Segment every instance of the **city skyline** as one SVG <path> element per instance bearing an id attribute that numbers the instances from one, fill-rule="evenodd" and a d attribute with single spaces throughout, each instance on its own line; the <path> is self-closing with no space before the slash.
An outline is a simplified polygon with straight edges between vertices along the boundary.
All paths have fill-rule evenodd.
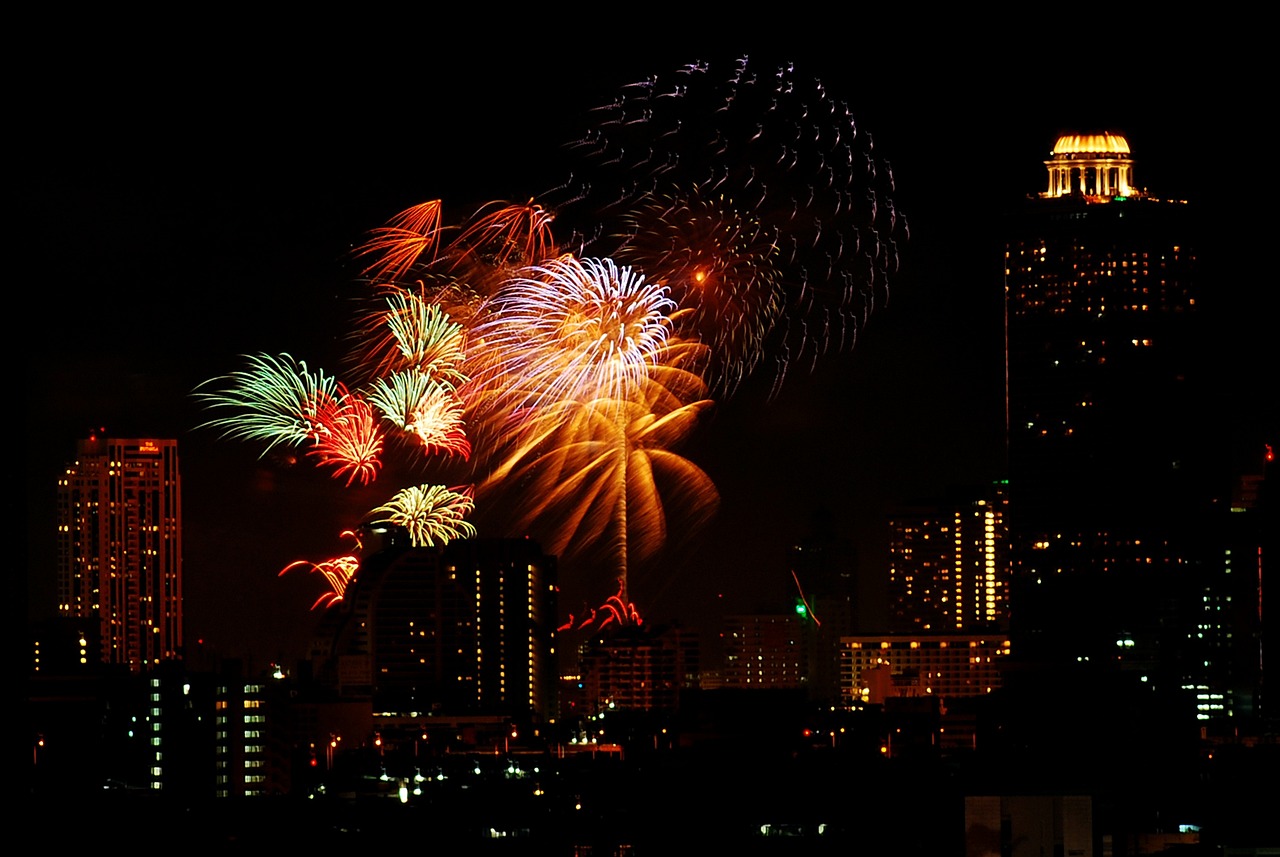
<path id="1" fill-rule="evenodd" d="M 211 177 L 183 162 L 197 146 L 177 133 L 178 147 L 152 163 L 135 146 L 147 140 L 148 121 L 120 141 L 122 160 L 49 174 L 39 222 L 52 247 L 71 218 L 103 227 L 66 255 L 75 281 L 100 281 L 105 296 L 84 301 L 85 316 L 111 319 L 115 330 L 71 323 L 56 357 L 33 366 L 30 411 L 43 415 L 27 424 L 31 448 L 46 452 L 28 465 L 28 528 L 36 534 L 49 447 L 61 445 L 64 461 L 74 440 L 101 424 L 113 435 L 181 437 L 193 532 L 187 537 L 189 639 L 208 637 L 223 654 L 288 659 L 292 635 L 305 635 L 315 592 L 302 575 L 278 580 L 277 573 L 296 558 L 319 558 L 339 545 L 338 519 L 369 507 L 340 499 L 324 477 L 257 461 L 257 452 L 193 430 L 202 417 L 188 394 L 200 381 L 232 370 L 240 354 L 287 352 L 334 364 L 353 292 L 342 254 L 395 212 L 422 198 L 520 199 L 542 190 L 533 151 L 563 143 L 567 131 L 556 126 L 535 143 L 479 134 L 487 149 L 473 155 L 492 172 L 470 186 L 450 166 L 467 156 L 466 143 L 434 142 L 445 158 L 397 156 L 388 170 L 385 145 L 360 140 L 326 178 L 288 160 L 319 122 L 310 112 L 306 129 L 277 118 L 264 151 L 244 143 L 251 165 L 243 175 L 228 164 Z M 1058 131 L 1105 126 L 1126 134 L 1134 145 L 1137 184 L 1225 212 L 1236 189 L 1213 185 L 1214 176 L 1171 171 L 1197 154 L 1174 130 L 1190 123 L 1165 114 L 1177 99 L 1154 71 L 1133 81 L 1156 104 L 1138 110 L 1131 99 L 1100 111 L 1028 109 L 1020 124 L 982 128 L 1003 114 L 997 101 L 969 104 L 976 120 L 961 127 L 964 105 L 948 104 L 945 93 L 926 94 L 841 72 L 838 56 L 796 57 L 843 99 L 894 167 L 899 206 L 912 225 L 902 273 L 857 346 L 768 402 L 755 389 L 725 400 L 687 453 L 715 479 L 722 498 L 720 517 L 664 579 L 650 581 L 651 614 L 693 621 L 692 614 L 731 605 L 734 612 L 756 608 L 785 574 L 787 545 L 805 536 L 811 514 L 825 508 L 868 555 L 870 534 L 886 533 L 887 506 L 999 474 L 1001 449 L 999 355 L 999 257 L 979 251 L 999 245 L 995 214 L 1043 186 L 1043 159 Z M 562 93 L 555 102 L 567 125 L 630 81 L 698 58 L 694 56 L 627 63 L 578 96 L 569 67 L 546 68 Z M 447 96 L 454 108 L 473 98 L 492 109 L 484 127 L 503 127 L 504 111 L 474 80 L 472 90 Z M 757 557 L 747 575 L 706 573 L 710 560 Z M 254 124 L 218 99 L 226 134 L 248 133 Z M 833 492 L 794 475 L 821 472 L 853 489 Z M 263 625 L 272 616 L 278 637 L 250 643 L 244 628 Z M 241 499 L 228 501 L 212 484 L 236 472 Z M 1259 358 L 1269 355 L 1245 336 L 1237 346 Z M 125 321 L 153 335 L 122 340 Z M 964 84 L 977 90 L 994 79 L 971 73 Z M 43 555 L 37 536 L 28 536 L 31 559 Z M 888 574 L 872 556 L 863 572 Z M 1213 119 L 1212 105 L 1200 103 L 1201 123 Z M 266 111 L 260 90 L 249 106 Z M 189 133 L 205 127 L 192 112 Z M 1251 422 L 1267 417 L 1255 401 Z M 347 128 L 343 144 L 363 136 Z M 307 101 L 325 105 L 319 89 Z"/>

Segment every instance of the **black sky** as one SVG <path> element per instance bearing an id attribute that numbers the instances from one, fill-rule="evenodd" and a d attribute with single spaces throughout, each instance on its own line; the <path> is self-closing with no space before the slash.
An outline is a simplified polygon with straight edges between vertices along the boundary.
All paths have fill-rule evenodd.
<path id="1" fill-rule="evenodd" d="M 890 505 L 1001 475 L 1000 213 L 1044 184 L 1042 163 L 1059 131 L 1110 128 L 1129 136 L 1139 185 L 1198 203 L 1208 226 L 1201 255 L 1225 342 L 1223 388 L 1243 392 L 1224 416 L 1255 432 L 1276 429 L 1271 309 L 1274 266 L 1235 249 L 1269 242 L 1254 205 L 1263 179 L 1261 123 L 1275 83 L 1246 47 L 1218 52 L 1225 21 L 1082 48 L 1083 32 L 1045 46 L 1042 26 L 1027 26 L 1020 44 L 996 37 L 957 37 L 983 29 L 972 21 L 922 32 L 900 24 L 785 44 L 670 34 L 659 40 L 579 26 L 505 40 L 392 33 L 394 46 L 360 39 L 311 43 L 240 37 L 160 49 L 126 41 L 76 40 L 33 77 L 18 99 L 20 217 L 32 246 L 15 248 L 30 263 L 18 365 L 25 388 L 27 573 L 34 616 L 46 613 L 52 599 L 54 482 L 78 438 L 100 425 L 113 435 L 179 437 L 184 483 L 187 635 L 208 640 L 225 655 L 289 660 L 302 652 L 319 584 L 305 575 L 275 576 L 292 559 L 328 557 L 343 547 L 336 533 L 382 496 L 345 495 L 322 473 L 257 461 L 258 449 L 194 429 L 205 418 L 188 394 L 201 381 L 236 369 L 243 353 L 287 353 L 336 368 L 356 289 L 346 255 L 362 234 L 409 205 L 436 197 L 459 216 L 487 200 L 525 200 L 551 187 L 547 168 L 575 122 L 625 84 L 694 60 L 792 61 L 845 102 L 894 167 L 897 205 L 912 225 L 901 274 L 854 350 L 789 383 L 772 404 L 750 390 L 723 403 L 686 452 L 721 488 L 721 515 L 678 559 L 635 586 L 651 616 L 691 621 L 723 609 L 756 609 L 783 591 L 786 549 L 824 509 L 860 548 L 871 619 L 880 590 L 877 535 Z"/>

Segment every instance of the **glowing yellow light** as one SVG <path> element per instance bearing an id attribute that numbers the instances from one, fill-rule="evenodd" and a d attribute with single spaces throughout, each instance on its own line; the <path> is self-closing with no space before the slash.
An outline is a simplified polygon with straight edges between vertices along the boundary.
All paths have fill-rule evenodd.
<path id="1" fill-rule="evenodd" d="M 1065 135 L 1059 138 L 1053 149 L 1053 154 L 1104 153 L 1130 154 L 1130 149 L 1127 141 L 1123 136 L 1107 132 L 1100 134 L 1072 135 Z"/>

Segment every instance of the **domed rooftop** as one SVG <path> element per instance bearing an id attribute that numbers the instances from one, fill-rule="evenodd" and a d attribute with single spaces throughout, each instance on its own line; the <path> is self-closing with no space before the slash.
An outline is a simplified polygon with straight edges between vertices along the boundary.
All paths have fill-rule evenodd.
<path id="1" fill-rule="evenodd" d="M 1131 154 L 1128 142 L 1123 136 L 1110 132 L 1103 132 L 1095 134 L 1084 134 L 1064 135 L 1059 137 L 1052 151 L 1052 155 L 1099 154 L 1118 154 L 1127 155 Z"/>
<path id="2" fill-rule="evenodd" d="M 1048 186 L 1042 197 L 1078 196 L 1097 202 L 1142 195 L 1141 191 L 1132 185 L 1133 160 L 1128 142 L 1124 136 L 1107 130 L 1094 133 L 1066 134 L 1059 137 L 1048 160 L 1044 162 L 1048 170 Z"/>

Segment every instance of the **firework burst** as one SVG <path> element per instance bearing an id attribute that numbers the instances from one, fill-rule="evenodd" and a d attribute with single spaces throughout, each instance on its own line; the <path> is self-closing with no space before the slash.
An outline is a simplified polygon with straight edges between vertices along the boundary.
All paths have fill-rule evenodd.
<path id="1" fill-rule="evenodd" d="M 668 539 L 668 507 L 680 510 L 683 525 L 695 529 L 715 511 L 719 498 L 713 483 L 699 467 L 673 451 L 690 433 L 712 401 L 698 396 L 706 390 L 697 375 L 667 363 L 657 368 L 625 399 L 562 400 L 557 406 L 543 408 L 518 431 L 509 434 L 502 459 L 478 490 L 484 500 L 518 491 L 520 500 L 515 526 L 537 530 L 550 552 L 572 557 L 599 551 L 614 569 L 620 593 L 626 596 L 629 568 L 651 557 Z"/>
<path id="2" fill-rule="evenodd" d="M 286 355 L 249 357 L 249 367 L 197 388 L 196 395 L 220 415 L 206 423 L 227 437 L 266 445 L 309 446 L 308 457 L 348 485 L 374 481 L 387 450 L 418 449 L 417 464 L 440 456 L 463 460 L 484 507 L 515 509 L 494 528 L 531 531 L 557 556 L 606 556 L 618 587 L 585 624 L 639 624 L 639 613 L 628 599 L 628 570 L 666 544 L 673 520 L 696 526 L 716 508 L 719 494 L 705 472 L 676 452 L 718 396 L 732 395 L 750 377 L 772 371 L 775 392 L 791 366 L 812 367 L 821 353 L 850 349 L 878 302 L 884 302 L 907 225 L 894 209 L 892 172 L 844 104 L 831 100 L 821 82 L 785 65 L 764 67 L 745 58 L 728 64 L 696 63 L 623 87 L 611 101 L 591 111 L 585 129 L 565 150 L 574 161 L 572 178 L 541 201 L 491 203 L 450 224 L 439 199 L 414 205 L 371 232 L 353 254 L 369 297 L 352 335 L 350 388 Z M 404 527 L 417 548 L 475 535 L 473 489 L 424 484 L 404 488 L 367 515 L 367 522 Z M 331 583 L 318 605 L 339 601 L 356 568 L 354 555 L 307 565 Z"/>
<path id="3" fill-rule="evenodd" d="M 474 510 L 473 491 L 469 488 L 447 488 L 443 486 L 422 485 L 408 487 L 398 492 L 386 503 L 369 512 L 370 524 L 390 524 L 407 530 L 412 546 L 417 547 L 443 545 L 454 539 L 474 537 L 476 531 L 474 526 L 464 519 Z"/>
<path id="4" fill-rule="evenodd" d="M 695 312 L 697 335 L 714 348 L 712 387 L 725 392 L 772 356 L 778 381 L 793 363 L 810 369 L 820 353 L 850 348 L 897 267 L 897 242 L 906 236 L 906 223 L 894 209 L 892 169 L 877 153 L 870 135 L 858 128 L 847 106 L 831 100 L 820 80 L 798 73 L 793 65 L 762 66 L 743 58 L 728 64 L 698 63 L 624 87 L 612 101 L 591 112 L 591 123 L 566 150 L 585 166 L 566 187 L 562 218 L 574 220 L 578 241 L 592 251 L 634 264 L 671 287 L 682 306 L 688 306 L 682 273 L 707 267 L 710 276 L 722 259 L 721 278 L 712 282 L 712 305 Z"/>
<path id="5" fill-rule="evenodd" d="M 315 443 L 307 454 L 315 459 L 318 466 L 333 468 L 335 478 L 347 477 L 347 487 L 357 480 L 366 485 L 375 480 L 380 468 L 384 442 L 382 433 L 378 430 L 371 405 L 364 397 L 349 393 L 340 382 L 336 387 L 336 397 L 327 401 L 316 411 L 310 439 Z"/>
<path id="6" fill-rule="evenodd" d="M 619 267 L 612 261 L 562 256 L 509 281 L 494 298 L 474 332 L 488 362 L 473 373 L 477 388 L 521 414 L 530 414 L 565 401 L 581 402 L 601 399 L 625 401 L 643 383 L 665 343 L 675 305 L 662 286 L 650 282 L 629 267 Z"/>
<path id="7" fill-rule="evenodd" d="M 210 409 L 231 411 L 227 416 L 208 421 L 201 426 L 221 430 L 223 437 L 265 443 L 264 455 L 277 445 L 299 446 L 315 437 L 321 412 L 330 412 L 341 396 L 336 379 L 309 370 L 305 361 L 296 361 L 286 353 L 278 357 L 262 354 L 247 356 L 248 368 L 208 382 L 197 388 L 196 394 Z"/>
<path id="8" fill-rule="evenodd" d="M 464 430 L 464 405 L 454 389 L 417 370 L 408 370 L 376 381 L 369 394 L 370 401 L 381 411 L 386 419 L 397 427 L 417 437 L 429 454 L 436 452 L 470 458 L 471 448 Z"/>
<path id="9" fill-rule="evenodd" d="M 412 369 L 427 375 L 438 382 L 457 386 L 467 381 L 462 369 L 464 357 L 464 328 L 439 304 L 428 300 L 416 291 L 387 286 L 384 299 L 378 310 L 368 316 L 354 362 L 359 372 L 368 377 L 377 378 L 389 373 Z"/>

